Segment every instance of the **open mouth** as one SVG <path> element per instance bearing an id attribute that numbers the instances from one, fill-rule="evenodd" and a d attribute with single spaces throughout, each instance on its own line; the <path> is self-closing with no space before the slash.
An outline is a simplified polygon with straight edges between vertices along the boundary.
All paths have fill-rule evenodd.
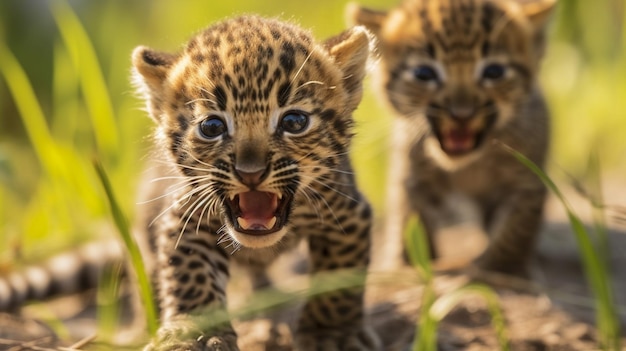
<path id="1" fill-rule="evenodd" d="M 448 120 L 437 121 L 431 118 L 430 122 L 443 151 L 450 156 L 462 156 L 471 153 L 480 147 L 483 143 L 485 137 L 494 124 L 496 119 L 496 114 L 492 114 L 482 118 L 475 118 L 464 123 L 459 123 Z"/>
<path id="2" fill-rule="evenodd" d="M 225 202 L 226 203 L 231 220 L 235 229 L 239 232 L 252 235 L 264 235 L 273 233 L 279 231 L 285 224 L 287 220 L 288 211 L 292 198 L 290 195 L 279 195 L 275 193 L 256 191 L 241 192 Z"/>
<path id="3" fill-rule="evenodd" d="M 479 147 L 482 141 L 484 135 L 483 131 L 474 131 L 466 127 L 455 127 L 445 131 L 441 131 L 438 136 L 443 151 L 452 156 L 460 156 L 468 153 Z"/>

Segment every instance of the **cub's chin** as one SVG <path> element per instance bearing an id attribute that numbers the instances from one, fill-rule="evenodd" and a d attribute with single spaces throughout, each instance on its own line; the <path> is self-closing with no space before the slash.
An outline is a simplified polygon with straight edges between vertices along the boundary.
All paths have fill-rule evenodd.
<path id="1" fill-rule="evenodd" d="M 248 248 L 257 249 L 265 248 L 273 246 L 279 242 L 287 233 L 287 229 L 284 227 L 272 232 L 261 234 L 250 234 L 247 232 L 241 232 L 229 225 L 227 225 L 227 232 L 230 237 L 238 244 Z M 233 250 L 237 249 L 233 246 Z"/>

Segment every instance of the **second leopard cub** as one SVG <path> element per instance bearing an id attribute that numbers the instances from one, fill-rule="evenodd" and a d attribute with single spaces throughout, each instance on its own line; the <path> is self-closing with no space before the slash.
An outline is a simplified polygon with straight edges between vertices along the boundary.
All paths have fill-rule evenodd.
<path id="1" fill-rule="evenodd" d="M 380 61 L 377 85 L 396 116 L 393 137 L 385 232 L 385 268 L 398 267 L 402 256 L 402 233 L 410 212 L 417 212 L 429 237 L 432 256 L 438 256 L 433 240 L 435 232 L 466 219 L 467 213 L 458 209 L 469 209 L 470 217 L 481 223 L 489 238 L 489 244 L 477 261 L 479 267 L 489 270 L 526 276 L 529 257 L 533 251 L 542 218 L 542 211 L 546 190 L 541 181 L 504 149 L 498 141 L 519 151 L 539 165 L 544 165 L 549 142 L 548 112 L 537 84 L 537 77 L 545 42 L 545 28 L 555 1 L 537 0 L 407 0 L 389 13 L 351 6 L 348 13 L 355 22 L 366 26 L 377 36 Z"/>
<path id="2" fill-rule="evenodd" d="M 182 52 L 170 55 L 139 46 L 132 55 L 139 89 L 145 95 L 149 114 L 156 123 L 155 142 L 156 152 L 152 161 L 154 182 L 149 187 L 150 210 L 145 211 L 146 251 L 156 281 L 162 324 L 157 336 L 146 350 L 237 350 L 236 335 L 230 324 L 215 326 L 211 316 L 226 309 L 226 289 L 231 263 L 238 262 L 250 268 L 253 276 L 262 281 L 263 271 L 280 253 L 293 248 L 301 239 L 308 242 L 312 271 L 317 273 L 351 269 L 364 273 L 369 260 L 371 211 L 368 202 L 356 187 L 348 154 L 353 130 L 352 114 L 361 100 L 363 79 L 370 50 L 370 34 L 362 27 L 356 27 L 322 44 L 316 43 L 308 32 L 288 23 L 254 16 L 244 16 L 215 24 L 192 38 Z M 379 350 L 379 340 L 364 323 L 362 290 L 346 290 L 311 297 L 303 308 L 296 336 L 296 350 Z"/>

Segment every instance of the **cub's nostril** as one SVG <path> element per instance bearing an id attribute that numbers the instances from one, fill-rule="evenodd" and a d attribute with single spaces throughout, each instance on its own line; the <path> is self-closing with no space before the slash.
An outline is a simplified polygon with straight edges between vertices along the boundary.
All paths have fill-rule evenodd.
<path id="1" fill-rule="evenodd" d="M 235 169 L 236 172 L 241 181 L 246 185 L 252 187 L 256 186 L 260 184 L 267 174 L 267 168 L 256 171 L 248 172 L 249 171 L 244 171 L 237 169 Z"/>

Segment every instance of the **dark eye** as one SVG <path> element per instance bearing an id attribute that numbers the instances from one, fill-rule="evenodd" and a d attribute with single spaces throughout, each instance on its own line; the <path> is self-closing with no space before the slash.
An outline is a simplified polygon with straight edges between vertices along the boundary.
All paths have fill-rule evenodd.
<path id="1" fill-rule="evenodd" d="M 280 128 L 284 131 L 294 134 L 302 133 L 309 125 L 309 117 L 302 112 L 296 111 L 290 111 L 285 114 L 280 121 Z"/>
<path id="2" fill-rule="evenodd" d="M 199 128 L 200 134 L 204 137 L 208 139 L 212 139 L 217 137 L 223 134 L 228 130 L 223 120 L 218 117 L 213 116 L 208 118 L 201 122 Z"/>
<path id="3" fill-rule="evenodd" d="M 414 69 L 414 77 L 419 80 L 425 82 L 438 80 L 438 75 L 436 71 L 431 67 L 423 65 Z"/>
<path id="4" fill-rule="evenodd" d="M 504 66 L 500 64 L 490 64 L 485 67 L 483 71 L 482 76 L 484 79 L 494 80 L 501 79 L 504 75 L 506 70 L 505 66 Z"/>

